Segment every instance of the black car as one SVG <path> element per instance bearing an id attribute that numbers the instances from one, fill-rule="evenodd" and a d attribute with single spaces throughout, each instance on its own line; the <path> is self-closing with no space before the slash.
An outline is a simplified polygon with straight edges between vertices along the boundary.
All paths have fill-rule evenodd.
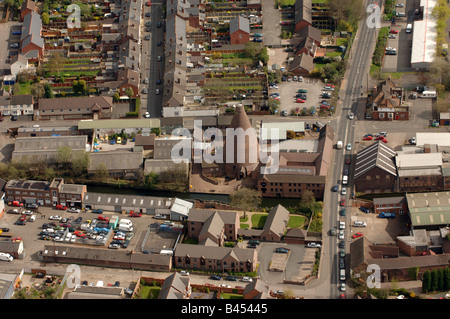
<path id="1" fill-rule="evenodd" d="M 29 204 L 28 203 L 27 208 L 32 209 L 37 209 L 38 207 L 38 205 L 34 203 L 30 203 L 32 204 Z"/>
<path id="2" fill-rule="evenodd" d="M 129 240 L 125 240 L 122 244 L 123 249 L 124 248 L 127 248 L 129 244 L 130 241 Z"/>
<path id="3" fill-rule="evenodd" d="M 260 243 L 260 241 L 258 240 L 251 240 L 250 239 L 249 244 L 254 245 L 259 245 Z"/>
<path id="4" fill-rule="evenodd" d="M 18 220 L 18 222 L 17 220 L 15 224 L 18 225 L 23 225 L 21 226 L 26 225 L 26 222 L 21 220 L 20 220 Z"/>
<path id="5" fill-rule="evenodd" d="M 257 245 L 255 244 L 250 244 L 250 242 L 247 246 L 247 248 L 257 248 Z"/>
<path id="6" fill-rule="evenodd" d="M 2 232 L 9 232 L 9 228 L 1 228 Z"/>
<path id="7" fill-rule="evenodd" d="M 276 248 L 275 251 L 277 253 L 289 253 L 289 249 L 284 248 L 280 247 L 281 248 Z"/>
<path id="8" fill-rule="evenodd" d="M 163 42 L 162 44 L 162 41 L 159 41 L 157 44 L 157 46 L 162 46 Z"/>
<path id="9" fill-rule="evenodd" d="M 339 261 L 339 265 L 340 269 L 344 269 L 345 267 L 345 262 L 343 258 L 340 258 Z"/>
<path id="10" fill-rule="evenodd" d="M 151 17 L 151 12 L 147 12 L 145 15 L 145 17 Z"/>
<path id="11" fill-rule="evenodd" d="M 338 245 L 340 249 L 341 248 L 345 248 L 345 241 L 341 240 L 343 241 L 340 241 Z"/>
<path id="12" fill-rule="evenodd" d="M 82 219 L 82 217 L 77 217 L 79 218 L 75 219 L 75 223 L 81 223 Z"/>
<path id="13" fill-rule="evenodd" d="M 103 213 L 103 209 L 94 209 L 92 212 L 92 213 L 99 214 Z"/>
<path id="14" fill-rule="evenodd" d="M 125 138 L 123 138 L 121 142 L 122 145 L 126 145 L 127 143 L 127 139 Z"/>
<path id="15" fill-rule="evenodd" d="M 11 117 L 11 121 L 17 121 L 18 119 L 19 118 L 15 115 Z"/>
<path id="16" fill-rule="evenodd" d="M 227 276 L 225 279 L 225 280 L 230 281 L 237 281 L 237 277 L 233 276 Z"/>
<path id="17" fill-rule="evenodd" d="M 45 276 L 45 274 L 41 272 L 37 272 L 39 273 L 36 273 L 36 278 L 44 278 Z"/>
<path id="18" fill-rule="evenodd" d="M 159 23 L 158 21 L 157 26 L 159 29 L 162 25 L 162 23 L 160 22 Z"/>
<path id="19" fill-rule="evenodd" d="M 335 193 L 336 192 L 338 191 L 338 185 L 334 185 L 332 189 Z"/>
<path id="20" fill-rule="evenodd" d="M 123 243 L 123 240 L 114 240 L 110 242 L 112 243 L 110 244 L 118 244 L 119 245 Z"/>
<path id="21" fill-rule="evenodd" d="M 211 274 L 210 279 L 217 280 L 221 280 L 221 276 L 217 275 L 212 275 Z"/>
<path id="22" fill-rule="evenodd" d="M 114 285 L 112 286 L 117 287 L 121 286 L 120 285 L 120 282 L 119 281 L 115 281 Z"/>
<path id="23" fill-rule="evenodd" d="M 151 32 L 151 27 L 146 27 L 146 32 Z"/>
<path id="24" fill-rule="evenodd" d="M 162 83 L 161 79 L 157 79 L 157 80 L 156 84 L 159 85 Z"/>
<path id="25" fill-rule="evenodd" d="M 147 22 L 146 22 L 145 26 L 147 27 L 151 27 L 151 22 L 149 21 Z"/>

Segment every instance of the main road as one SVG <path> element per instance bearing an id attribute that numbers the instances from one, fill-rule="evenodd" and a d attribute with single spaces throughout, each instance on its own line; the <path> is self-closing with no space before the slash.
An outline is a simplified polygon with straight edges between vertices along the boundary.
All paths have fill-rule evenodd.
<path id="1" fill-rule="evenodd" d="M 339 200 L 345 197 L 347 205 L 352 194 L 352 188 L 353 184 L 351 178 L 347 188 L 347 195 L 340 195 L 343 171 L 345 164 L 345 156 L 350 156 L 355 152 L 354 141 L 355 121 L 359 119 L 349 120 L 348 113 L 358 114 L 357 107 L 365 107 L 363 94 L 367 93 L 367 79 L 371 64 L 371 60 L 379 30 L 375 28 L 369 28 L 366 23 L 366 19 L 364 18 L 360 21 L 358 30 L 350 52 L 346 73 L 340 91 L 336 118 L 329 123 L 335 130 L 337 136 L 336 141 L 343 141 L 343 148 L 334 150 L 334 161 L 328 177 L 327 188 L 324 198 L 323 231 L 323 249 L 319 279 L 308 284 L 303 291 L 304 298 L 327 298 L 331 299 L 338 298 L 341 293 L 337 287 L 340 283 L 339 274 L 338 237 L 330 235 L 329 230 L 334 227 L 338 227 L 339 221 L 346 221 L 346 227 L 345 237 L 347 257 L 349 252 L 349 245 L 352 240 L 348 230 L 350 223 L 350 216 L 339 217 Z M 340 185 L 339 192 L 332 192 L 331 187 L 336 184 Z M 346 143 L 352 143 L 352 151 L 346 151 Z M 365 1 L 365 6 L 376 2 L 374 0 Z M 348 279 L 349 258 L 346 258 L 346 263 Z M 352 158 L 351 165 L 354 165 L 354 158 Z M 350 178 L 352 170 L 350 169 Z"/>

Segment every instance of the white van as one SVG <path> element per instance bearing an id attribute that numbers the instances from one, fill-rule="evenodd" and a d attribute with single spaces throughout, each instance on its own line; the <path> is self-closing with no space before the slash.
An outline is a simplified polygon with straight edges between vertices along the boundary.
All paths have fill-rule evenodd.
<path id="1" fill-rule="evenodd" d="M 436 91 L 423 91 L 421 96 L 420 94 L 420 98 L 436 98 L 437 96 L 437 95 Z"/>
<path id="2" fill-rule="evenodd" d="M 30 222 L 34 222 L 36 218 L 36 215 L 31 215 L 29 219 Z"/>
<path id="3" fill-rule="evenodd" d="M 343 185 L 347 185 L 348 183 L 348 176 L 347 175 L 343 175 L 342 185 L 343 183 Z"/>
<path id="4" fill-rule="evenodd" d="M 338 141 L 336 145 L 337 150 L 338 149 L 342 149 L 343 145 L 343 142 L 342 141 Z"/>
<path id="5" fill-rule="evenodd" d="M 366 222 L 360 221 L 355 221 L 353 225 L 355 227 L 365 227 L 367 226 Z"/>
<path id="6" fill-rule="evenodd" d="M 407 25 L 405 32 L 409 34 L 410 33 L 412 32 L 412 24 L 410 23 L 408 24 Z"/>
<path id="7" fill-rule="evenodd" d="M 10 263 L 13 259 L 13 258 L 10 254 L 1 252 L 0 255 L 0 260 L 5 261 L 9 261 Z"/>

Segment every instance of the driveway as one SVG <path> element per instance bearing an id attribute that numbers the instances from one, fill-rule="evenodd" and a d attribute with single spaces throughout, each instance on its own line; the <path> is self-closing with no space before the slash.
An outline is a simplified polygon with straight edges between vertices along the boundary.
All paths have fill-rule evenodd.
<path id="1" fill-rule="evenodd" d="M 281 15 L 279 11 L 275 6 L 275 2 L 272 0 L 262 0 L 261 3 L 262 7 L 263 27 L 263 36 L 265 46 L 280 46 L 282 42 L 280 36 L 281 32 L 280 19 Z"/>

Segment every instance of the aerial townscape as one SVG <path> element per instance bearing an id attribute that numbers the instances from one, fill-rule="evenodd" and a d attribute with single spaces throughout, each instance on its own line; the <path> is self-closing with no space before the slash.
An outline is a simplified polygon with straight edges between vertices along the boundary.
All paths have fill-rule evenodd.
<path id="1" fill-rule="evenodd" d="M 445 0 L 236 0 L 0 0 L 0 287 L 0 299 L 181 299 L 183 307 L 169 310 L 177 314 L 216 313 L 224 309 L 197 307 L 206 300 L 231 299 L 254 308 L 227 308 L 231 313 L 266 313 L 274 302 L 284 303 L 283 299 L 450 299 L 450 63 L 447 52 L 450 41 L 450 4 Z"/>

